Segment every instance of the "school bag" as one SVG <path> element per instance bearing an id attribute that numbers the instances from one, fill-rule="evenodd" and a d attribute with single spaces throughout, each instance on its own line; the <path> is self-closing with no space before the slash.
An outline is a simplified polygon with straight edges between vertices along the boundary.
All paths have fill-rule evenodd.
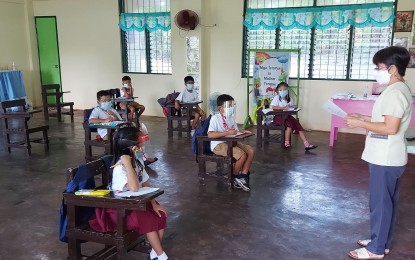
<path id="1" fill-rule="evenodd" d="M 201 122 L 201 127 L 196 128 L 193 136 L 192 137 L 192 149 L 193 153 L 197 155 L 198 153 L 198 147 L 197 136 L 206 136 L 207 134 L 211 118 L 211 115 L 205 119 L 205 120 Z M 203 141 L 204 150 L 203 148 L 204 153 L 212 153 L 212 152 L 210 148 L 210 141 L 205 141 L 204 143 Z"/>
<path id="2" fill-rule="evenodd" d="M 172 93 L 170 93 L 165 97 L 164 102 L 165 103 L 161 104 L 163 111 L 164 115 L 167 117 L 168 115 L 168 111 L 167 106 L 170 105 L 174 105 L 176 98 L 179 96 L 180 92 L 175 92 L 175 91 Z M 175 115 L 177 111 L 173 107 L 172 112 L 173 110 L 173 115 Z"/>

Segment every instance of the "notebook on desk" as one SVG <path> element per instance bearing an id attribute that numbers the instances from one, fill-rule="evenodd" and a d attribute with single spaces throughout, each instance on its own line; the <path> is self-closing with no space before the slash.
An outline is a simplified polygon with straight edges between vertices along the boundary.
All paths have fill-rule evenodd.
<path id="1" fill-rule="evenodd" d="M 244 134 L 244 132 L 237 132 L 236 134 L 232 135 L 228 135 L 225 137 L 236 137 Z"/>
<path id="2" fill-rule="evenodd" d="M 89 126 L 110 126 L 114 127 L 120 124 L 122 124 L 126 122 L 124 121 L 111 121 L 113 122 L 99 123 L 90 123 Z"/>

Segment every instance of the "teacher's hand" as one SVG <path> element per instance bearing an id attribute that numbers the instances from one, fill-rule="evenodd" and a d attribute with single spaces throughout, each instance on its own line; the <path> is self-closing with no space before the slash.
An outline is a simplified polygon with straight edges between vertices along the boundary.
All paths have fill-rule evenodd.
<path id="1" fill-rule="evenodd" d="M 344 122 L 347 126 L 351 128 L 355 128 L 360 126 L 360 123 L 364 120 L 362 120 L 359 118 L 351 116 L 348 116 L 344 118 Z"/>

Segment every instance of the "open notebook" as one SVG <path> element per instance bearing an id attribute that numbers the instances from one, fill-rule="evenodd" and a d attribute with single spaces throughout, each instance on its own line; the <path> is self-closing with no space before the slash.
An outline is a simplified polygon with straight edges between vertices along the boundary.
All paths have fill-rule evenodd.
<path id="1" fill-rule="evenodd" d="M 124 191 L 115 193 L 115 196 L 124 197 L 135 197 L 147 194 L 159 190 L 159 188 L 145 187 L 143 187 L 139 189 L 140 190 L 136 192 L 130 191 Z"/>
<path id="2" fill-rule="evenodd" d="M 245 134 L 242 132 L 237 132 L 236 134 L 232 135 L 228 135 L 225 137 L 236 137 L 237 136 Z"/>

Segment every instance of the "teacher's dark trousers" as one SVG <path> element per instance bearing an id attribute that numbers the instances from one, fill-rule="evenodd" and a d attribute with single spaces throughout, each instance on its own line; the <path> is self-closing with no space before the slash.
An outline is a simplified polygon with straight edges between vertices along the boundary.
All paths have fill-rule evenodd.
<path id="1" fill-rule="evenodd" d="M 369 163 L 370 179 L 370 210 L 371 232 L 371 242 L 366 246 L 367 250 L 373 253 L 383 255 L 385 250 L 390 248 L 393 235 L 393 227 L 396 219 L 397 211 L 397 205 L 399 194 L 399 179 L 407 166 L 382 166 Z"/>

